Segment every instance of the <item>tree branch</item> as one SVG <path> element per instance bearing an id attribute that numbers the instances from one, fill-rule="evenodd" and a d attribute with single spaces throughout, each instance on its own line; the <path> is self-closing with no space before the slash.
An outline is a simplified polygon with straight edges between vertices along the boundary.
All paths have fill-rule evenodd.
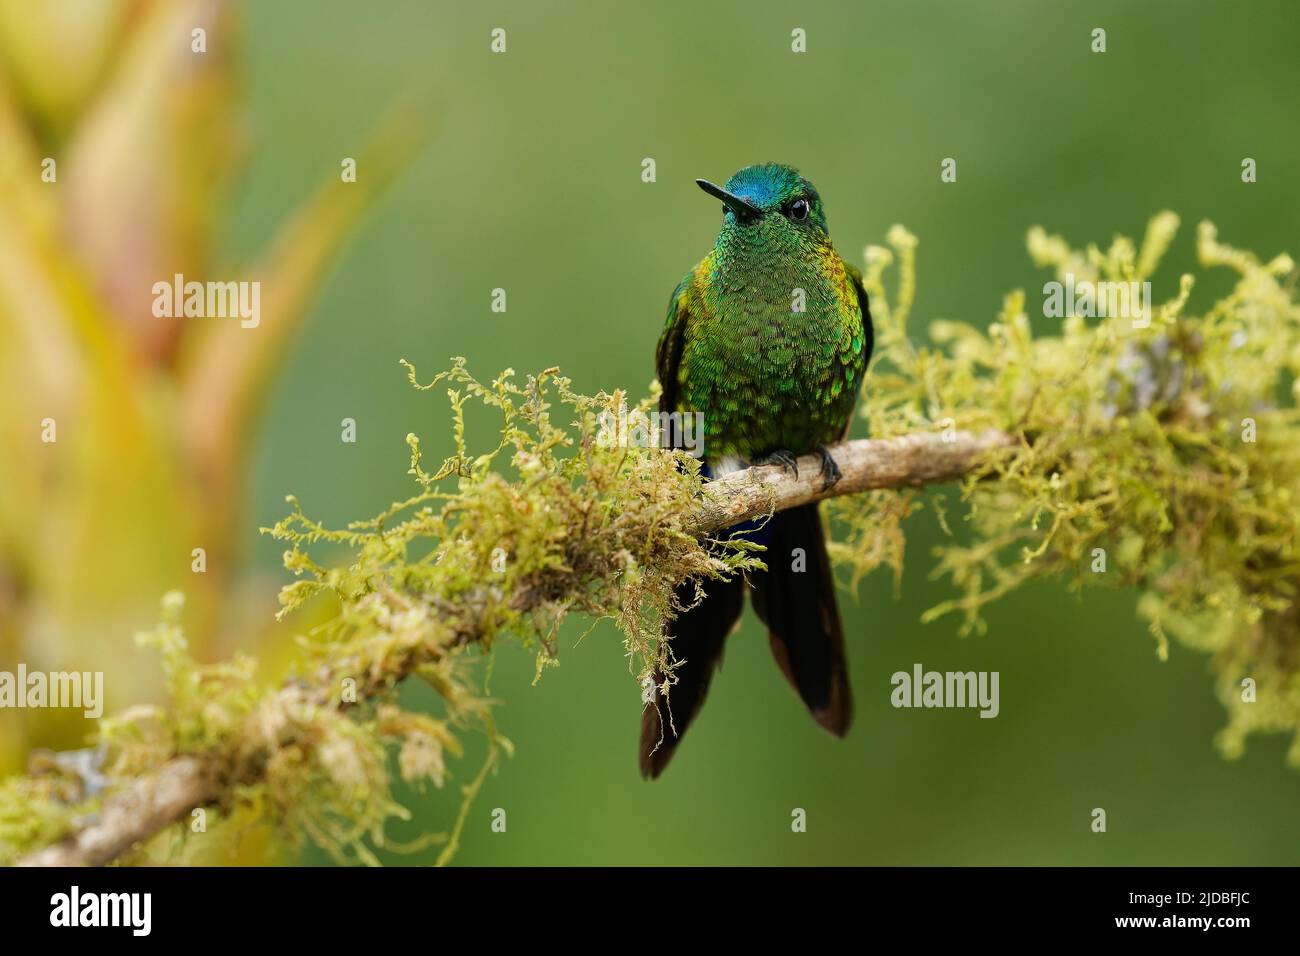
<path id="1" fill-rule="evenodd" d="M 132 782 L 124 789 L 106 799 L 96 819 L 59 843 L 37 851 L 20 860 L 17 865 L 55 867 L 104 865 L 126 852 L 137 843 L 151 837 L 197 808 L 216 801 L 218 789 L 204 760 L 188 756 L 173 759 L 162 766 L 156 774 Z"/>
<path id="2" fill-rule="evenodd" d="M 691 525 L 698 535 L 710 534 L 745 520 L 832 497 L 871 490 L 912 487 L 954 480 L 972 471 L 987 453 L 1017 446 L 1017 437 L 991 430 L 978 434 L 925 432 L 888 439 L 850 441 L 830 449 L 843 477 L 833 488 L 823 489 L 818 455 L 799 457 L 797 475 L 778 466 L 761 466 L 743 470 L 710 483 Z M 247 761 L 232 779 L 223 755 L 176 757 L 166 763 L 150 776 L 135 780 L 105 798 L 97 816 L 62 841 L 21 858 L 18 865 L 37 866 L 104 865 L 188 815 L 196 808 L 219 803 L 233 784 L 252 782 L 280 741 L 261 733 L 263 754 Z M 250 714 L 251 725 L 266 724 L 261 718 L 276 708 L 303 701 L 304 688 L 290 684 Z M 514 603 L 523 611 L 541 601 L 541 592 L 518 594 Z M 398 672 L 406 675 L 421 662 L 414 658 L 398 663 Z M 362 698 L 379 692 L 385 684 L 357 688 Z M 471 643 L 478 638 L 473 634 L 461 634 L 456 643 Z"/>
<path id="3" fill-rule="evenodd" d="M 1018 438 L 992 429 L 979 434 L 961 431 L 945 434 L 931 432 L 915 433 L 895 438 L 844 442 L 829 448 L 842 474 L 838 484 L 824 490 L 819 456 L 810 454 L 797 459 L 797 476 L 776 465 L 759 466 L 736 472 L 707 485 L 706 502 L 699 510 L 696 527 L 701 534 L 714 532 L 752 518 L 818 501 L 826 498 L 872 490 L 912 487 L 955 480 L 970 472 L 979 459 L 988 452 L 1016 446 Z"/>

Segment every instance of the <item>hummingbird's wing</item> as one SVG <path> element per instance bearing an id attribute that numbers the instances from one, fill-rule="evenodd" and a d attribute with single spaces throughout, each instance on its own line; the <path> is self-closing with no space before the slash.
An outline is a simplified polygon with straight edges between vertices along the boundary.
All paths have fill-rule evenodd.
<path id="1" fill-rule="evenodd" d="M 874 349 L 874 332 L 869 307 L 868 295 L 864 287 L 862 273 L 856 268 L 845 261 L 845 269 L 851 280 L 860 307 L 864 337 L 864 367 L 869 364 Z"/>
<path id="2" fill-rule="evenodd" d="M 661 413 L 670 413 L 678 410 L 677 406 L 679 395 L 679 368 L 687 326 L 690 321 L 690 300 L 698 302 L 698 298 L 689 295 L 694 274 L 693 270 L 685 276 L 675 289 L 670 301 L 666 323 L 659 340 L 656 355 L 656 374 L 661 386 L 660 409 Z M 678 437 L 674 430 L 665 436 L 667 447 L 679 447 Z"/>
<path id="3" fill-rule="evenodd" d="M 869 306 L 868 295 L 864 287 L 861 271 L 844 261 L 844 268 L 850 279 L 860 308 L 863 334 L 863 377 L 870 362 L 874 347 L 874 331 Z M 841 441 L 847 438 L 852 423 L 852 414 L 845 421 L 844 429 L 839 438 Z M 855 389 L 861 388 L 861 378 L 855 385 Z"/>

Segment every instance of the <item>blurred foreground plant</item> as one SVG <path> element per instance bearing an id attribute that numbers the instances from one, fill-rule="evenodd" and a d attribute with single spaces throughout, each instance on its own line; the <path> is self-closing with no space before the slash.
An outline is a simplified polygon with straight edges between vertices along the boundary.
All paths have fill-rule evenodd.
<path id="1" fill-rule="evenodd" d="M 243 482 L 260 402 L 336 252 L 361 214 L 429 139 L 428 109 L 401 102 L 380 122 L 359 162 L 357 182 L 340 183 L 337 156 L 322 163 L 319 188 L 284 226 L 258 262 L 220 262 L 214 241 L 245 137 L 236 105 L 241 6 L 210 0 L 0 0 L 0 342 L 0 668 L 24 660 L 32 669 L 102 671 L 120 702 L 146 697 L 157 683 L 151 668 L 138 668 L 118 639 L 152 618 L 159 594 L 186 580 L 191 638 L 201 658 L 235 601 L 236 540 Z M 263 322 L 254 330 L 229 321 L 154 316 L 152 286 L 177 274 L 204 281 L 246 279 L 261 282 Z M 0 768 L 16 767 L 32 741 L 69 742 L 82 731 L 63 711 L 0 711 Z M 205 550 L 206 574 L 189 574 L 193 548 Z M 191 50 L 192 30 L 206 30 L 207 52 Z"/>
<path id="2" fill-rule="evenodd" d="M 170 709 L 137 708 L 101 724 L 102 765 L 68 770 L 69 760 L 0 787 L 0 860 L 97 863 L 148 850 L 147 838 L 166 831 L 177 844 L 206 841 L 170 825 L 200 808 L 268 820 L 288 839 L 308 836 L 343 859 L 374 862 L 389 820 L 407 815 L 393 797 L 386 745 L 393 741 L 402 778 L 442 786 L 466 729 L 481 729 L 489 741 L 487 761 L 465 787 L 463 809 L 446 834 L 427 835 L 450 860 L 470 802 L 503 748 L 474 664 L 498 639 L 514 638 L 537 650 L 539 670 L 556 657 L 556 629 L 571 611 L 614 619 L 623 631 L 633 680 L 672 663 L 672 647 L 658 638 L 677 582 L 743 573 L 762 559 L 757 548 L 711 536 L 734 522 L 823 496 L 810 459 L 801 479 L 771 467 L 756 468 L 704 485 L 695 461 L 655 449 L 602 440 L 601 414 L 619 415 L 624 394 L 580 395 L 552 369 L 518 383 L 511 371 L 482 384 L 457 363 L 421 387 L 447 386 L 457 453 L 430 472 L 409 436 L 414 495 L 370 519 L 332 530 L 310 519 L 297 504 L 269 533 L 290 544 L 284 562 L 300 579 L 282 591 L 284 614 L 313 601 L 329 602 L 330 620 L 304 637 L 299 674 L 278 690 L 250 691 L 250 662 L 199 668 L 185 655 L 176 596 L 168 599 L 165 623 L 145 639 L 162 650 L 173 698 Z M 982 607 L 1036 576 L 1064 576 L 1072 586 L 1098 583 L 1135 589 L 1162 657 L 1169 635 L 1209 653 L 1230 718 L 1220 746 L 1234 757 L 1252 730 L 1295 734 L 1289 758 L 1300 765 L 1300 662 L 1295 591 L 1300 564 L 1297 375 L 1300 370 L 1300 320 L 1289 257 L 1260 261 L 1218 243 L 1212 226 L 1200 226 L 1198 260 L 1237 272 L 1234 289 L 1200 316 L 1186 314 L 1192 276 L 1143 323 L 1116 314 L 1096 321 L 1068 314 L 1058 336 L 1033 337 L 1021 292 L 1012 293 L 988 331 L 954 322 L 934 322 L 926 345 L 907 336 L 916 241 L 899 226 L 890 233 L 891 249 L 868 248 L 866 275 L 879 341 L 863 410 L 877 439 L 841 444 L 832 520 L 843 527 L 831 554 L 858 579 L 883 564 L 903 573 L 905 517 L 926 503 L 914 486 L 960 477 L 965 529 L 940 555 L 936 573 L 952 579 L 960 595 L 926 614 L 961 613 L 968 631 L 980 628 Z M 1034 259 L 1078 280 L 1146 281 L 1172 240 L 1178 221 L 1168 212 L 1153 219 L 1140 249 L 1127 239 L 1079 252 L 1036 229 L 1029 236 Z M 472 401 L 494 408 L 502 420 L 496 444 L 474 451 L 466 441 L 464 409 Z M 408 677 L 425 681 L 442 701 L 436 716 L 404 709 L 394 691 Z M 317 546 L 347 547 L 352 559 L 340 566 L 311 557 Z M 898 292 L 887 295 L 883 274 L 898 262 Z M 952 524 L 940 497 L 928 501 Z M 630 416 L 653 407 L 652 394 Z"/>

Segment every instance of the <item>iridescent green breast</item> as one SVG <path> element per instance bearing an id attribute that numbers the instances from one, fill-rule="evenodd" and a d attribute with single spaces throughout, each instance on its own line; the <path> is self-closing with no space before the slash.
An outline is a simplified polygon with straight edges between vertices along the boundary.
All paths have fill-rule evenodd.
<path id="1" fill-rule="evenodd" d="M 734 457 L 750 460 L 781 450 L 799 454 L 844 437 L 866 366 L 869 349 L 857 288 L 847 266 L 829 243 L 790 254 L 787 248 L 763 249 L 761 234 L 740 250 L 718 249 L 698 265 L 680 291 L 686 316 L 678 375 L 678 408 L 703 413 L 705 430 L 704 455 L 711 461 Z"/>

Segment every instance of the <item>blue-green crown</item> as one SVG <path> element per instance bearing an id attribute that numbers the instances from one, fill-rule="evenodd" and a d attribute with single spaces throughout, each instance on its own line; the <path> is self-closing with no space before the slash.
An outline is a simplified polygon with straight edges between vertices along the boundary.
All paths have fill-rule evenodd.
<path id="1" fill-rule="evenodd" d="M 799 198 L 805 199 L 811 206 L 811 219 L 825 231 L 827 227 L 821 200 L 816 188 L 793 167 L 775 163 L 749 165 L 736 173 L 726 182 L 725 189 L 745 199 L 766 213 L 778 210 Z"/>

